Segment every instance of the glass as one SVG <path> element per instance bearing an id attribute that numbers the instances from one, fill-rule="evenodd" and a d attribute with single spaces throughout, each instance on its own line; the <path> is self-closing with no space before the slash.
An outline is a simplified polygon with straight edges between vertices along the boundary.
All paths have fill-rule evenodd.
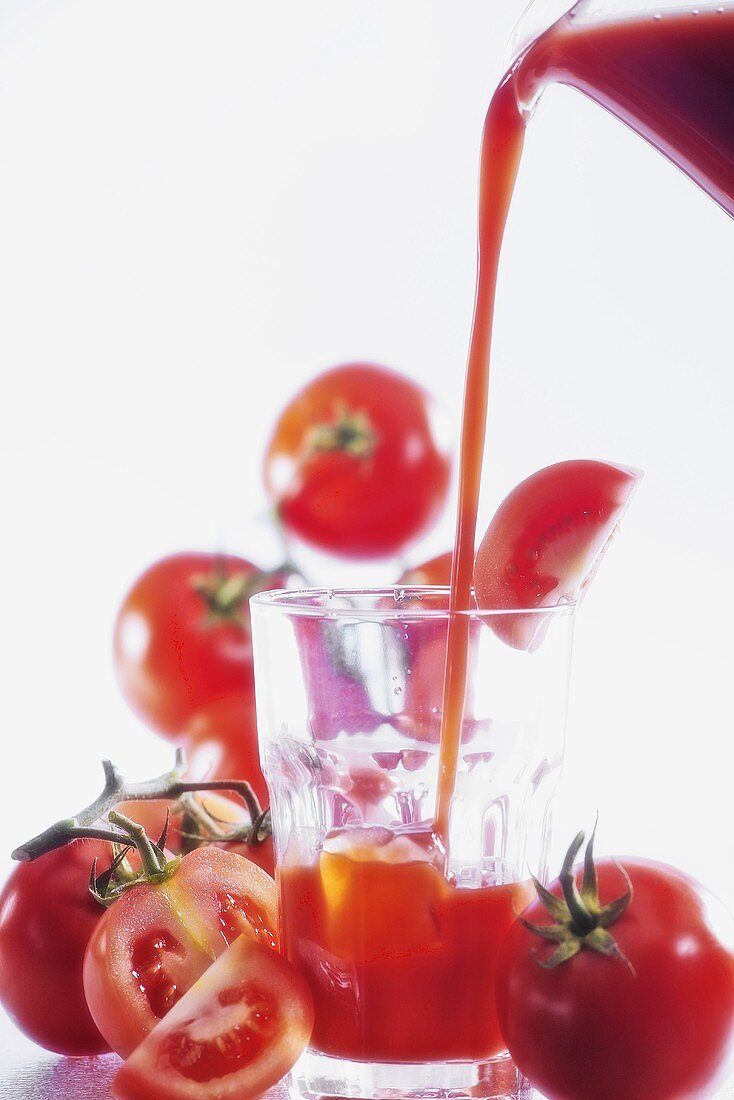
<path id="1" fill-rule="evenodd" d="M 261 593 L 251 600 L 258 720 L 264 771 L 270 788 L 285 952 L 309 980 L 317 1009 L 311 1048 L 292 1072 L 293 1090 L 299 1096 L 391 1097 L 441 1095 L 503 1098 L 531 1096 L 505 1052 L 496 1017 L 493 982 L 498 946 L 515 914 L 530 898 L 530 872 L 546 878 L 552 809 L 562 762 L 573 614 L 571 605 L 531 613 L 468 612 L 470 660 L 458 771 L 451 806 L 448 844 L 432 829 L 438 773 L 443 678 L 448 618 L 448 589 L 393 588 L 376 590 L 314 590 Z M 530 653 L 507 642 L 533 647 Z"/>

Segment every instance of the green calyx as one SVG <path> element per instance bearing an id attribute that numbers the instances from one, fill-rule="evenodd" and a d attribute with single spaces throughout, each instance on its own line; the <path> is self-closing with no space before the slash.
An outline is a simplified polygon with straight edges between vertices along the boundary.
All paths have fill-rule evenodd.
<path id="1" fill-rule="evenodd" d="M 559 878 L 563 895 L 560 899 L 548 891 L 537 879 L 533 879 L 538 898 L 554 919 L 553 924 L 535 924 L 520 916 L 519 921 L 529 931 L 558 945 L 547 960 L 536 960 L 542 969 L 552 969 L 567 961 L 586 948 L 622 962 L 634 977 L 635 970 L 619 947 L 609 929 L 626 911 L 633 897 L 632 885 L 628 875 L 620 865 L 619 869 L 628 887 L 624 894 L 606 905 L 600 903 L 597 877 L 593 854 L 595 831 L 588 841 L 585 851 L 583 875 L 579 891 L 573 867 L 574 861 L 584 842 L 585 834 L 580 831 L 567 851 Z"/>
<path id="2" fill-rule="evenodd" d="M 129 838 L 129 843 L 113 845 L 113 860 L 109 868 L 97 876 L 97 860 L 93 864 L 90 875 L 89 889 L 91 894 L 101 905 L 108 907 L 130 888 L 146 883 L 158 885 L 170 879 L 176 872 L 181 862 L 180 856 L 169 860 L 164 852 L 168 822 L 164 828 L 163 833 L 156 843 L 150 840 L 142 825 L 111 809 L 107 820 Z M 132 849 L 137 849 L 141 864 L 139 871 L 134 871 L 127 858 Z"/>
<path id="3" fill-rule="evenodd" d="M 206 606 L 208 619 L 211 625 L 227 622 L 238 626 L 244 631 L 249 631 L 250 624 L 249 613 L 249 600 L 252 595 L 267 589 L 282 576 L 280 571 L 260 571 L 227 573 L 223 567 L 206 574 L 199 574 L 191 578 L 191 586 L 203 600 Z"/>
<path id="4" fill-rule="evenodd" d="M 378 437 L 367 414 L 359 410 L 351 410 L 344 403 L 339 403 L 332 421 L 314 425 L 310 430 L 306 442 L 306 454 L 310 456 L 320 453 L 339 451 L 356 458 L 370 458 L 378 442 Z"/>

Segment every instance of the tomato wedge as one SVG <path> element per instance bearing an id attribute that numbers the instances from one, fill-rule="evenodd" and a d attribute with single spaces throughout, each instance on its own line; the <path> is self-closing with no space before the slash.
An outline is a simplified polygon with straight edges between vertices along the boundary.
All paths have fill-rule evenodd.
<path id="1" fill-rule="evenodd" d="M 144 883 L 130 889 L 108 909 L 89 940 L 84 963 L 84 992 L 94 1022 L 111 1048 L 125 1058 L 240 933 L 272 949 L 277 947 L 277 894 L 274 881 L 258 866 L 236 853 L 214 848 L 201 848 L 184 857 L 173 874 L 160 883 Z"/>
<path id="2" fill-rule="evenodd" d="M 314 1015 L 311 994 L 303 978 L 283 957 L 243 935 L 217 960 L 139 1046 L 114 1078 L 112 1093 L 123 1100 L 238 1100 L 261 1095 L 289 1070 L 306 1047 L 313 1027 Z"/>
<path id="3" fill-rule="evenodd" d="M 585 593 L 642 473 L 630 468 L 594 460 L 571 460 L 545 467 L 519 484 L 500 505 L 486 532 L 475 558 L 474 585 L 479 608 L 504 610 L 529 609 L 554 606 L 563 601 L 577 602 Z M 513 615 L 490 620 L 495 632 L 516 649 L 534 649 L 543 635 L 543 617 Z"/>

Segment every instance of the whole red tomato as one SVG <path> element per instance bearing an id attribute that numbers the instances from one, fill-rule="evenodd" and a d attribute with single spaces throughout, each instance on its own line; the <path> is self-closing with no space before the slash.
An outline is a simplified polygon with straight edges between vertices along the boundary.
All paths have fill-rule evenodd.
<path id="1" fill-rule="evenodd" d="M 353 363 L 336 367 L 315 378 L 289 403 L 277 422 L 266 454 L 264 471 L 267 490 L 285 527 L 308 543 L 343 557 L 367 559 L 391 556 L 425 532 L 438 517 L 446 501 L 450 474 L 450 459 L 437 430 L 433 400 L 418 384 L 391 370 L 369 363 Z"/>
<path id="2" fill-rule="evenodd" d="M 79 841 L 14 869 L 0 896 L 0 1000 L 8 1013 L 24 1033 L 44 1048 L 65 1055 L 94 1055 L 109 1049 L 90 1015 L 84 993 L 82 977 L 83 958 L 90 938 L 105 911 L 91 896 L 88 888 L 90 869 L 95 859 L 109 863 L 109 846 L 97 841 Z"/>
<path id="3" fill-rule="evenodd" d="M 162 881 L 137 884 L 115 901 L 95 927 L 87 948 L 83 970 L 85 995 L 92 1017 L 112 1049 L 126 1058 L 230 943 L 243 934 L 269 947 L 277 946 L 277 895 L 274 880 L 256 865 L 234 853 L 208 846 L 189 853 Z"/>
<path id="4" fill-rule="evenodd" d="M 114 657 L 118 680 L 127 702 L 153 729 L 167 736 L 178 737 L 201 710 L 225 696 L 238 695 L 243 709 L 252 702 L 253 674 L 248 599 L 253 592 L 282 584 L 282 576 L 260 572 L 253 564 L 237 556 L 193 553 L 179 553 L 156 562 L 137 579 L 120 608 L 114 630 Z"/>
<path id="5" fill-rule="evenodd" d="M 589 869 L 579 897 L 585 921 L 571 920 L 568 904 L 551 900 L 552 916 L 542 898 L 534 902 L 512 929 L 504 945 L 497 976 L 497 1003 L 501 1029 L 512 1057 L 531 1084 L 551 1100 L 698 1100 L 706 1095 L 730 1051 L 734 1024 L 734 958 L 710 920 L 706 895 L 694 880 L 665 865 L 624 859 L 624 871 L 612 860 L 597 863 L 598 895 L 593 872 Z M 555 900 L 565 896 L 560 881 L 550 889 Z M 569 872 L 566 891 L 575 879 Z M 540 926 L 542 936 L 527 926 Z"/>

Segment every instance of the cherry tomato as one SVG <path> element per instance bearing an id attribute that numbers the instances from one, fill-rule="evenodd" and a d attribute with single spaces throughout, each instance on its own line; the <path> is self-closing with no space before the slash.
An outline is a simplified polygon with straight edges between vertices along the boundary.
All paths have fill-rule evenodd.
<path id="1" fill-rule="evenodd" d="M 81 841 L 47 854 L 33 862 L 21 864 L 14 869 L 0 895 L 0 1001 L 16 1024 L 27 1036 L 46 1049 L 60 1054 L 85 1056 L 98 1054 L 109 1049 L 92 1018 L 86 1004 L 82 979 L 82 965 L 87 944 L 105 911 L 91 896 L 88 889 L 90 870 L 95 859 L 109 861 L 109 846 L 95 841 Z"/>
<path id="2" fill-rule="evenodd" d="M 292 965 L 279 955 L 243 936 L 227 949 L 135 1051 L 113 1081 L 113 1094 L 123 1100 L 241 1100 L 262 1095 L 291 1068 L 309 1041 L 314 1022 L 313 1003 L 307 985 Z"/>
<path id="3" fill-rule="evenodd" d="M 270 875 L 274 876 L 274 855 L 272 834 L 259 841 L 248 842 L 237 840 L 216 839 L 217 832 L 224 836 L 234 829 L 247 827 L 250 823 L 248 811 L 241 801 L 214 792 L 201 792 L 194 796 L 206 814 L 196 833 L 197 823 L 186 821 L 181 810 L 169 801 L 155 800 L 124 803 L 119 808 L 122 813 L 143 825 L 148 836 L 155 841 L 160 837 L 168 819 L 166 848 L 175 854 L 185 854 L 208 843 L 236 852 L 255 863 Z"/>
<path id="4" fill-rule="evenodd" d="M 486 532 L 476 556 L 474 581 L 477 603 L 481 609 L 528 609 L 553 606 L 565 599 L 573 602 L 581 597 L 592 580 L 605 549 L 642 475 L 638 471 L 594 460 L 573 460 L 558 463 L 540 470 L 519 484 L 500 505 Z M 508 643 L 518 649 L 532 648 L 537 642 L 542 616 L 498 616 L 490 621 L 494 630 Z"/>
<path id="5" fill-rule="evenodd" d="M 608 956 L 586 947 L 549 970 L 542 966 L 557 947 L 517 922 L 505 941 L 497 976 L 497 1001 L 501 1028 L 512 1058 L 534 1087 L 552 1100 L 701 1100 L 730 1050 L 734 1023 L 734 958 L 709 919 L 709 900 L 695 881 L 666 866 L 635 860 L 622 861 L 632 887 L 631 901 L 620 917 L 607 927 L 621 954 Z M 608 859 L 597 864 L 600 901 L 606 905 L 625 892 L 625 881 L 619 865 Z M 552 921 L 539 899 L 522 914 L 525 921 L 546 925 Z M 562 896 L 558 882 L 551 889 L 553 896 Z"/>
<path id="6" fill-rule="evenodd" d="M 198 712 L 224 696 L 236 694 L 249 701 L 254 690 L 248 600 L 250 593 L 278 585 L 280 578 L 260 571 L 249 562 L 236 556 L 199 553 L 180 553 L 156 562 L 138 578 L 122 604 L 114 630 L 114 653 L 117 676 L 125 698 L 142 719 L 161 734 L 177 738 Z"/>
<path id="7" fill-rule="evenodd" d="M 158 884 L 146 883 L 131 888 L 109 908 L 90 938 L 84 963 L 84 991 L 94 1021 L 112 1049 L 125 1058 L 233 940 L 242 933 L 271 947 L 276 946 L 277 902 L 275 882 L 257 866 L 234 853 L 215 848 L 201 848 L 184 857 L 175 872 Z"/>
<path id="8" fill-rule="evenodd" d="M 264 808 L 269 804 L 269 794 L 260 764 L 254 691 L 251 685 L 246 691 L 229 694 L 202 706 L 186 725 L 183 742 L 187 750 L 188 772 L 191 777 L 223 780 L 244 779 L 249 782 Z"/>
<path id="9" fill-rule="evenodd" d="M 291 401 L 279 418 L 267 450 L 264 473 L 267 490 L 286 528 L 308 543 L 343 557 L 366 559 L 391 556 L 424 533 L 438 517 L 446 501 L 450 474 L 450 459 L 436 428 L 436 415 L 432 399 L 419 385 L 395 372 L 373 364 L 353 363 L 333 368 L 314 379 Z"/>
<path id="10" fill-rule="evenodd" d="M 398 583 L 410 586 L 447 586 L 451 584 L 452 552 L 448 551 L 407 570 L 402 575 Z"/>

